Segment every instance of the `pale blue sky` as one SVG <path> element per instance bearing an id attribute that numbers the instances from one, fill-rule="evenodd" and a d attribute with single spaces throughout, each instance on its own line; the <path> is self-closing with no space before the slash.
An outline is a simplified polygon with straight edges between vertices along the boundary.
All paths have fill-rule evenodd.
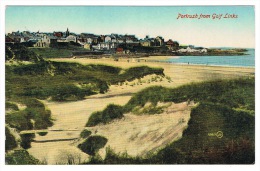
<path id="1" fill-rule="evenodd" d="M 182 44 L 193 44 L 197 46 L 214 47 L 226 46 L 233 47 L 255 47 L 255 15 L 253 6 L 188 6 L 146 7 L 92 6 L 8 6 L 6 10 L 6 33 L 19 30 L 40 31 L 44 32 L 65 31 L 68 27 L 70 31 L 77 33 L 85 32 L 99 34 L 108 34 L 112 33 L 127 34 L 135 34 L 138 38 L 142 38 L 146 35 L 153 37 L 158 35 L 162 36 L 166 39 L 170 38 L 177 41 Z M 239 15 L 237 19 L 223 19 L 218 20 L 208 19 L 177 19 L 178 13 L 185 14 L 207 14 L 211 15 L 215 13 L 225 15 L 226 13 Z"/>

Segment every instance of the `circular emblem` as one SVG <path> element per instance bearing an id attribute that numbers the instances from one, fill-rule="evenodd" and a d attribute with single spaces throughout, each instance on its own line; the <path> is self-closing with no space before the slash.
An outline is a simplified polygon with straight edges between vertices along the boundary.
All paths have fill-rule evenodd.
<path id="1" fill-rule="evenodd" d="M 222 131 L 218 131 L 216 134 L 216 135 L 218 138 L 222 138 L 223 136 L 223 132 Z"/>

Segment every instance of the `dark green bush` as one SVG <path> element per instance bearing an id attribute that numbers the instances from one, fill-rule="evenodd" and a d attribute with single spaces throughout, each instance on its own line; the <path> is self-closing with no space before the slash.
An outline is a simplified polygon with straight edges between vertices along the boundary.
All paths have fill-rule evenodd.
<path id="1" fill-rule="evenodd" d="M 22 141 L 20 145 L 21 145 L 22 148 L 27 149 L 31 147 L 31 142 L 35 137 L 35 133 L 26 133 L 28 134 L 23 134 L 19 135 L 21 136 L 21 141 Z"/>
<path id="2" fill-rule="evenodd" d="M 11 102 L 7 102 L 9 101 L 5 102 L 5 107 L 7 111 L 9 109 L 18 111 L 19 109 L 17 105 Z"/>
<path id="3" fill-rule="evenodd" d="M 115 119 L 121 119 L 123 116 L 123 107 L 122 107 L 118 105 L 110 104 L 102 111 L 100 111 L 92 113 L 86 125 L 87 126 L 89 127 L 94 126 L 100 123 L 104 123 L 105 124 L 110 122 Z"/>
<path id="4" fill-rule="evenodd" d="M 25 46 L 21 44 L 8 44 L 10 45 L 6 46 L 6 61 L 11 59 L 14 60 L 25 61 L 29 61 L 38 62 L 44 60 L 41 57 L 32 51 L 31 51 Z"/>
<path id="5" fill-rule="evenodd" d="M 5 147 L 5 151 L 11 150 L 17 147 L 18 145 L 17 140 L 16 142 L 15 138 L 11 133 L 8 127 L 5 127 L 5 134 L 6 138 L 5 143 L 6 144 Z"/>
<path id="6" fill-rule="evenodd" d="M 88 154 L 93 156 L 97 153 L 99 149 L 104 147 L 106 145 L 107 141 L 108 140 L 104 137 L 100 136 L 90 136 L 90 137 L 86 139 L 83 143 L 78 145 L 79 148 L 84 152 Z"/>
<path id="7" fill-rule="evenodd" d="M 80 134 L 81 139 L 82 138 L 86 138 L 90 136 L 91 135 L 91 131 L 84 129 Z"/>
<path id="8" fill-rule="evenodd" d="M 48 134 L 47 130 L 46 132 L 38 132 L 38 135 L 43 136 L 47 135 Z"/>
<path id="9" fill-rule="evenodd" d="M 25 98 L 23 101 L 23 103 L 28 107 L 24 110 L 18 111 L 8 115 L 6 115 L 6 123 L 10 125 L 10 127 L 16 128 L 17 130 L 22 131 L 20 130 L 40 129 L 45 129 L 50 126 L 52 126 L 53 122 L 52 124 L 51 114 L 50 110 L 46 110 L 44 104 L 39 101 L 39 100 L 31 98 L 29 99 Z M 35 124 L 33 126 L 32 120 L 34 120 Z"/>
<path id="10" fill-rule="evenodd" d="M 40 164 L 40 161 L 32 156 L 25 150 L 15 150 L 14 152 L 6 155 L 5 157 L 5 161 L 7 165 L 33 165 Z"/>
<path id="11" fill-rule="evenodd" d="M 134 95 L 130 100 L 124 107 L 125 112 L 129 112 L 137 106 L 139 106 L 143 107 L 147 102 L 151 102 L 154 106 L 155 105 L 160 101 L 167 101 L 169 97 L 170 91 L 171 90 L 160 86 L 153 86 L 145 89 Z"/>
<path id="12" fill-rule="evenodd" d="M 54 92 L 52 96 L 52 100 L 58 101 L 73 100 L 80 100 L 84 98 L 86 94 L 89 94 L 90 92 L 84 90 L 74 85 L 62 85 L 64 86 L 55 87 L 53 91 Z"/>
<path id="13" fill-rule="evenodd" d="M 10 127 L 16 128 L 18 130 L 28 130 L 33 128 L 32 122 L 31 124 L 29 117 L 28 119 L 26 116 L 27 115 L 26 111 L 18 111 L 20 112 L 16 112 L 9 115 L 8 116 L 7 114 L 5 119 L 6 123 L 10 125 Z"/>
<path id="14" fill-rule="evenodd" d="M 105 73 L 118 74 L 119 74 L 119 73 L 122 69 L 118 67 L 111 66 L 98 64 L 99 65 L 92 64 L 90 64 L 86 66 L 87 69 L 93 71 L 100 71 Z"/>

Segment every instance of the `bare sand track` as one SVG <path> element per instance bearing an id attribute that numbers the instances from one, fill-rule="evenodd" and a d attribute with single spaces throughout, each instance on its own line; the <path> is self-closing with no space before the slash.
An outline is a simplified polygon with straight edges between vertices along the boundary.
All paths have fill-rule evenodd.
<path id="1" fill-rule="evenodd" d="M 84 64 L 103 64 L 117 66 L 125 68 L 136 66 L 145 65 L 153 67 L 160 67 L 164 68 L 164 72 L 170 79 L 163 78 L 156 82 L 147 82 L 152 76 L 148 76 L 142 79 L 144 81 L 140 84 L 137 80 L 121 85 L 112 85 L 106 94 L 100 94 L 88 97 L 84 100 L 80 101 L 62 103 L 45 101 L 46 106 L 51 110 L 52 116 L 55 120 L 53 126 L 48 129 L 53 130 L 61 130 L 59 131 L 49 131 L 47 135 L 43 136 L 36 135 L 35 142 L 32 142 L 32 147 L 27 151 L 40 160 L 50 164 L 67 164 L 68 160 L 72 157 L 75 164 L 85 161 L 90 157 L 79 150 L 76 146 L 78 144 L 77 140 L 87 121 L 92 112 L 99 110 L 103 110 L 108 104 L 112 103 L 122 105 L 126 104 L 133 94 L 144 88 L 154 85 L 160 85 L 168 87 L 175 87 L 189 83 L 217 79 L 222 79 L 235 78 L 254 75 L 254 68 L 219 67 L 203 66 L 181 65 L 175 65 L 167 63 L 151 62 L 147 59 L 146 62 L 129 62 L 125 59 L 120 59 L 117 62 L 107 58 L 95 59 L 78 58 L 76 59 L 51 59 L 57 61 L 78 62 Z M 118 120 L 106 125 L 99 125 L 88 129 L 92 130 L 93 134 L 102 135 L 108 138 L 108 142 L 106 146 L 109 146 L 117 152 L 126 152 L 130 155 L 144 155 L 149 151 L 154 151 L 164 145 L 181 137 L 182 131 L 186 128 L 190 115 L 190 106 L 184 102 L 179 104 L 171 104 L 169 111 L 162 114 L 154 115 L 145 115 L 137 116 L 130 113 L 125 115 L 124 119 Z M 106 154 L 103 148 L 99 153 L 103 156 Z"/>
<path id="2" fill-rule="evenodd" d="M 82 101 L 62 103 L 50 102 L 45 101 L 45 103 L 52 113 L 52 116 L 55 120 L 54 125 L 48 129 L 61 130 L 65 130 L 73 129 L 73 131 L 51 131 L 45 136 L 40 136 L 36 134 L 35 142 L 32 142 L 32 147 L 27 151 L 31 154 L 40 160 L 45 161 L 49 164 L 66 164 L 69 154 L 73 154 L 73 156 L 77 156 L 80 160 L 82 162 L 88 159 L 88 155 L 82 152 L 75 146 L 72 144 L 76 141 L 71 139 L 79 138 L 80 133 L 84 128 L 87 121 L 91 113 L 95 111 L 104 109 L 108 104 L 113 103 L 123 105 L 129 100 L 131 96 L 116 96 L 108 98 L 97 98 L 93 97 Z M 76 163 L 79 161 L 77 159 Z M 42 143 L 39 142 L 42 141 Z"/>

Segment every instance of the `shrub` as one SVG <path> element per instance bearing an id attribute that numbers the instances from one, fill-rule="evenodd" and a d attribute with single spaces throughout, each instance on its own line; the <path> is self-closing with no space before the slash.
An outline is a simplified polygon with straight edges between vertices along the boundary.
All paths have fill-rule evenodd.
<path id="1" fill-rule="evenodd" d="M 79 148 L 84 152 L 88 154 L 93 156 L 94 155 L 98 152 L 99 149 L 105 146 L 108 140 L 107 139 L 107 138 L 100 136 L 90 136 L 90 137 L 83 142 L 83 143 L 78 145 Z"/>
<path id="2" fill-rule="evenodd" d="M 137 106 L 139 106 L 143 107 L 147 102 L 151 102 L 153 106 L 158 105 L 156 104 L 160 101 L 164 102 L 165 100 L 166 102 L 170 93 L 170 89 L 165 88 L 160 86 L 151 86 L 153 87 L 149 87 L 141 91 L 134 95 L 124 107 L 125 112 L 129 112 L 135 108 Z"/>
<path id="3" fill-rule="evenodd" d="M 86 125 L 88 127 L 94 126 L 100 123 L 103 123 L 103 120 L 102 115 L 103 115 L 101 111 L 96 111 L 98 112 L 93 112 L 89 118 L 89 119 Z"/>
<path id="4" fill-rule="evenodd" d="M 102 111 L 100 111 L 92 113 L 86 125 L 87 126 L 92 127 L 90 126 L 94 126 L 100 123 L 104 123 L 105 124 L 110 122 L 115 119 L 121 119 L 123 116 L 123 108 L 121 106 L 112 104 L 110 104 Z"/>
<path id="5" fill-rule="evenodd" d="M 86 138 L 90 136 L 91 135 L 91 131 L 84 129 L 80 134 L 81 139 L 82 138 Z"/>
<path id="6" fill-rule="evenodd" d="M 147 66 L 141 66 L 139 67 L 133 67 L 126 69 L 126 70 L 123 74 L 119 75 L 120 81 L 132 81 L 137 78 L 138 79 L 143 77 L 147 75 L 154 74 L 160 75 L 164 75 L 163 71 L 165 70 L 161 68 L 151 68 Z"/>
<path id="7" fill-rule="evenodd" d="M 6 146 L 5 147 L 5 151 L 11 150 L 17 147 L 18 145 L 18 144 L 15 139 L 15 138 L 11 133 L 8 127 L 5 127 L 5 134 L 6 138 L 5 142 Z"/>
<path id="8" fill-rule="evenodd" d="M 10 125 L 10 126 L 19 130 L 19 131 L 23 130 L 38 129 L 45 129 L 53 124 L 52 122 L 50 110 L 46 110 L 44 104 L 38 100 L 36 99 L 31 98 L 27 99 L 27 98 L 23 100 L 23 103 L 28 107 L 24 110 L 18 111 L 6 116 L 6 123 Z M 35 124 L 32 123 L 32 120 L 36 121 L 35 122 Z"/>
<path id="9" fill-rule="evenodd" d="M 19 110 L 18 106 L 14 103 L 10 102 L 6 101 L 8 102 L 5 102 L 5 107 L 7 111 L 9 109 L 17 111 Z"/>
<path id="10" fill-rule="evenodd" d="M 29 61 L 38 62 L 44 60 L 41 57 L 34 52 L 29 50 L 26 46 L 19 44 L 12 44 L 14 45 L 10 45 L 6 46 L 6 61 L 12 59 L 18 60 L 21 61 Z"/>
<path id="11" fill-rule="evenodd" d="M 72 101 L 73 99 L 78 100 L 83 99 L 85 97 L 86 93 L 83 89 L 81 89 L 78 87 L 74 85 L 61 85 L 63 86 L 55 87 L 53 91 L 54 92 L 52 98 L 53 100 L 58 101 L 62 101 L 69 100 L 71 97 Z"/>
<path id="12" fill-rule="evenodd" d="M 40 164 L 40 161 L 32 156 L 25 150 L 15 150 L 14 152 L 6 155 L 5 158 L 6 164 L 11 165 L 33 165 Z"/>
<path id="13" fill-rule="evenodd" d="M 31 147 L 31 142 L 33 139 L 34 137 L 35 139 L 35 133 L 26 133 L 28 134 L 23 134 L 19 135 L 21 136 L 21 141 L 22 141 L 20 145 L 25 149 L 27 149 Z"/>
<path id="14" fill-rule="evenodd" d="M 47 130 L 46 132 L 38 132 L 37 134 L 41 136 L 44 136 L 48 134 Z"/>
<path id="15" fill-rule="evenodd" d="M 32 125 L 29 118 L 26 118 L 26 111 L 23 110 L 23 111 L 16 112 L 9 115 L 6 115 L 6 123 L 11 126 L 9 127 L 16 128 L 18 130 L 25 130 L 32 129 L 33 126 Z"/>

